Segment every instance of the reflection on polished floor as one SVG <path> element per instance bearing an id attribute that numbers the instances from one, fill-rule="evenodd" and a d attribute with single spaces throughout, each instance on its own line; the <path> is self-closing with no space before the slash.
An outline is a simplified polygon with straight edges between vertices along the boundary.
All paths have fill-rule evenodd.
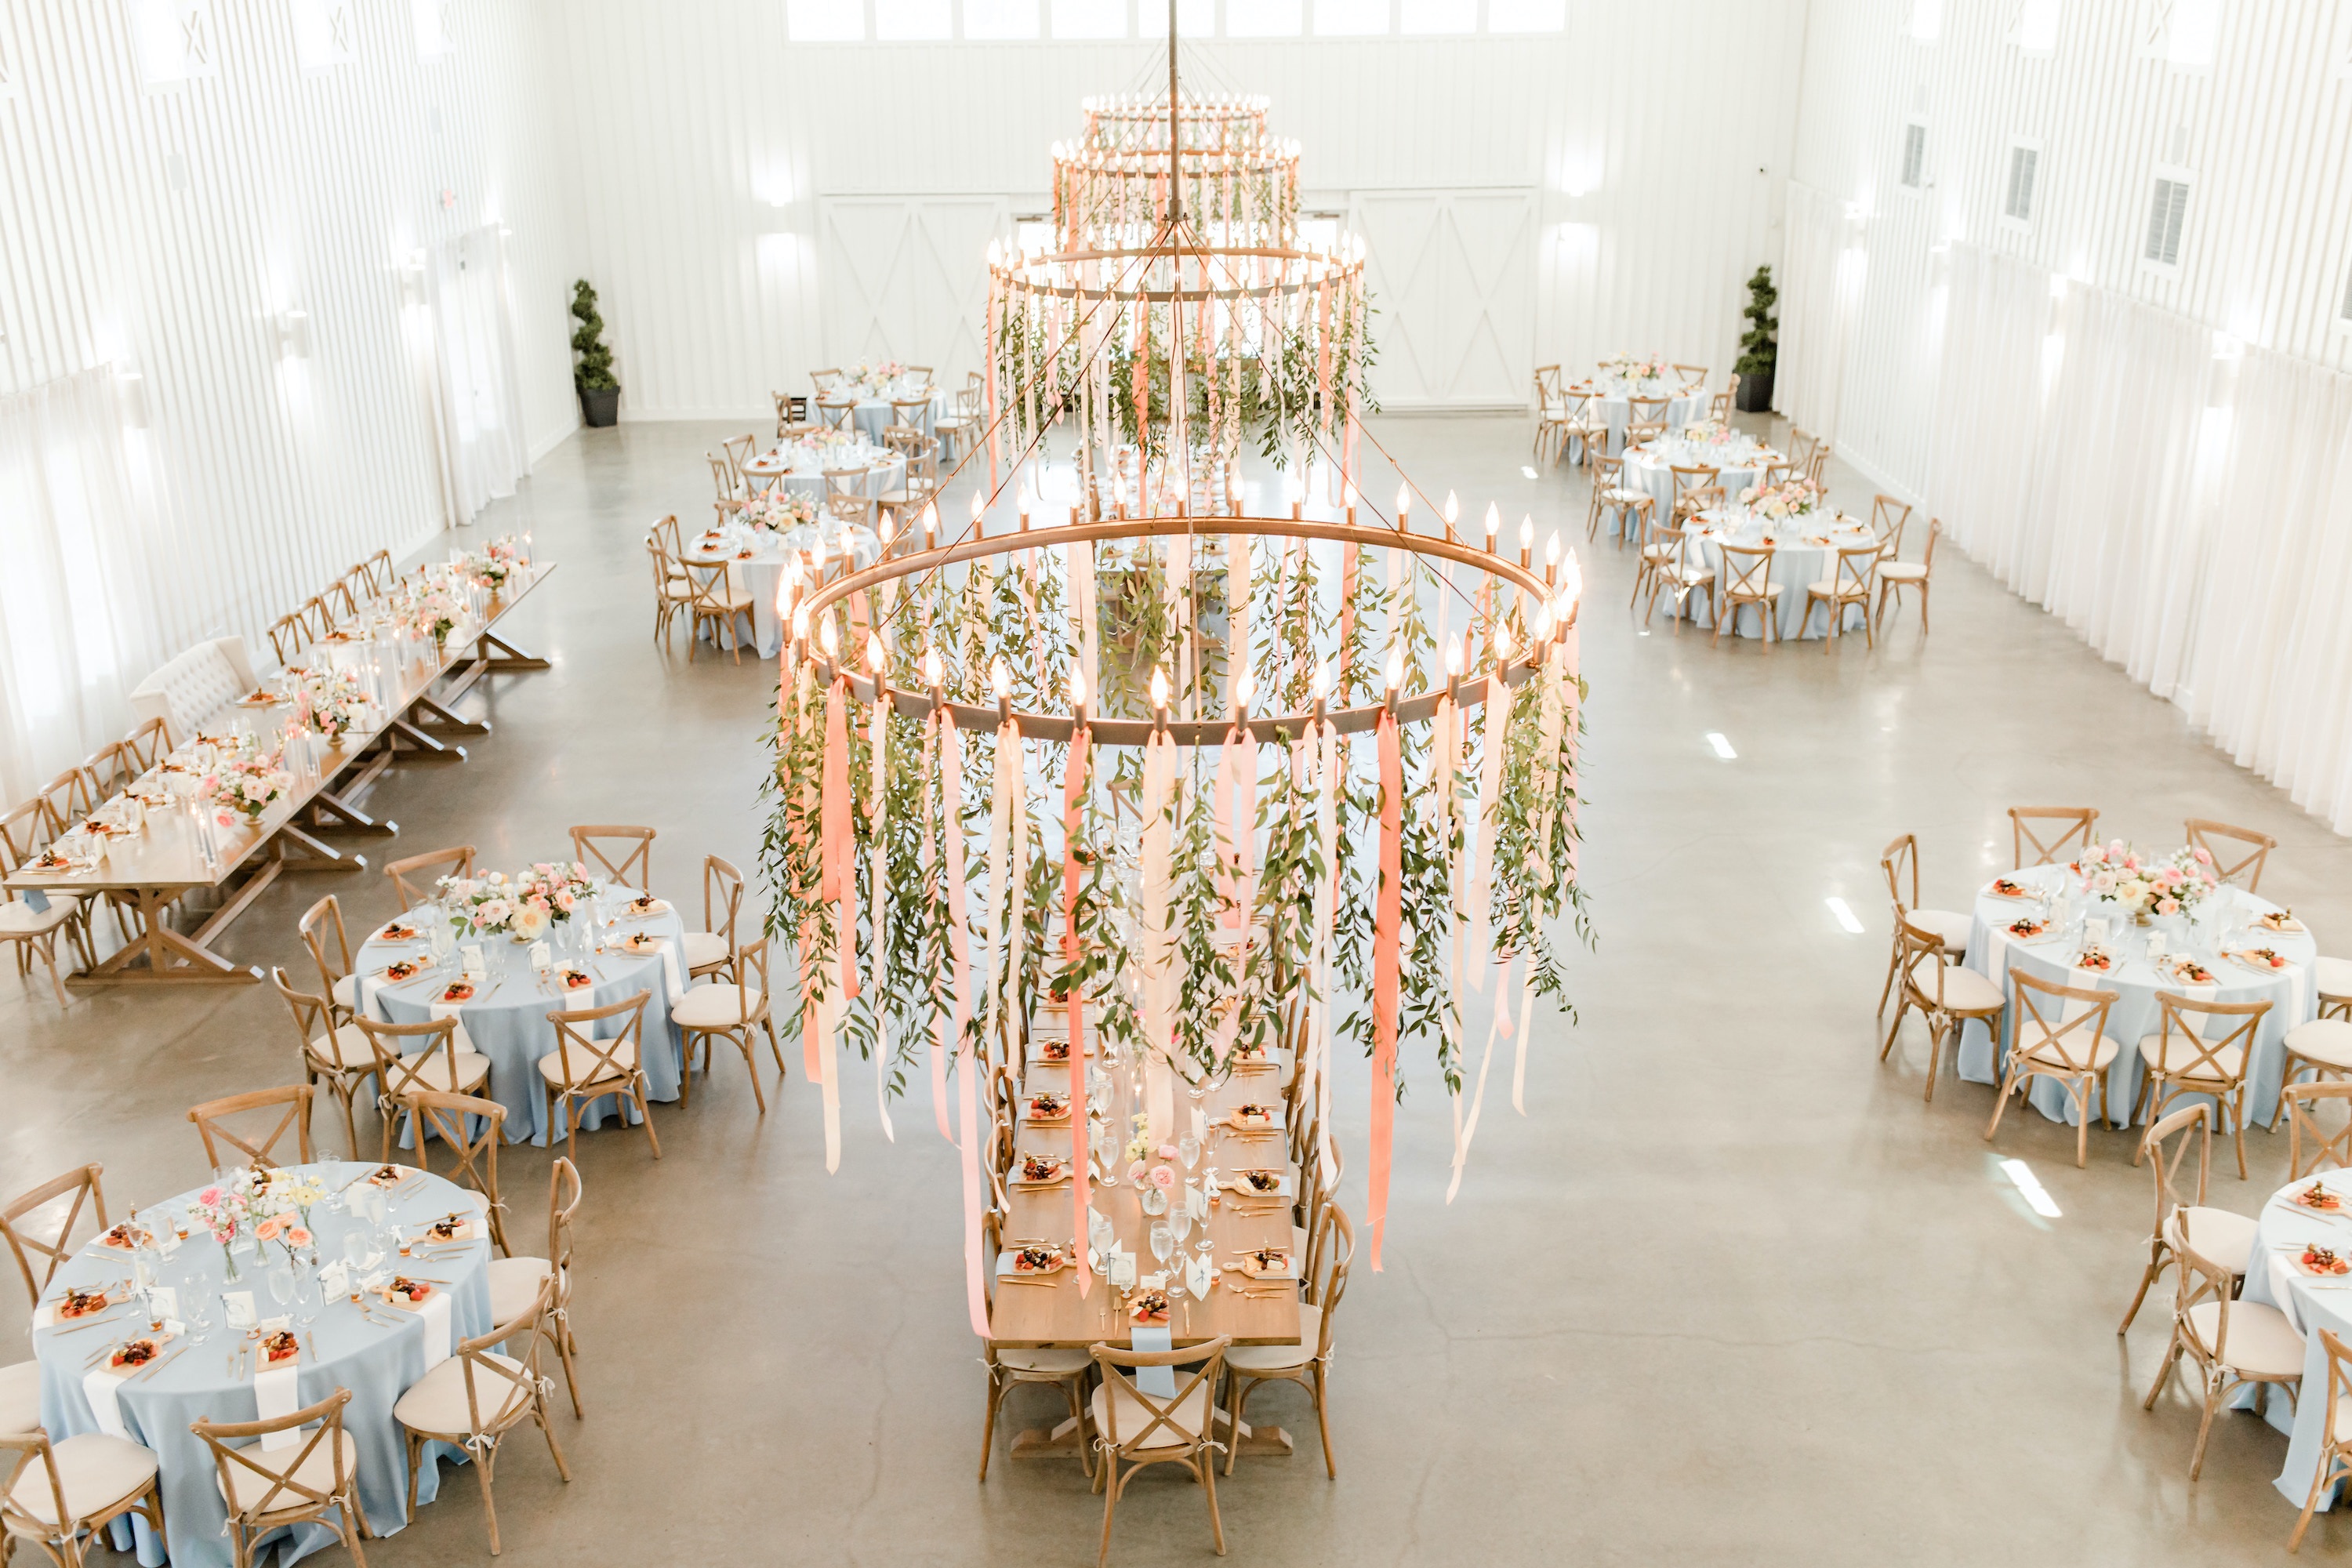
<path id="1" fill-rule="evenodd" d="M 1563 530 L 1586 559 L 1586 883 L 1600 943 L 1571 964 L 1578 1021 L 1538 1019 L 1524 1121 L 1491 1108 L 1458 1200 L 1444 1204 L 1451 1121 L 1424 1074 L 1402 1111 L 1385 1274 L 1358 1274 L 1332 1388 L 1336 1482 L 1312 1458 L 1248 1459 L 1220 1493 L 1236 1561 L 1727 1563 L 2271 1562 L 2294 1519 L 2273 1487 L 2285 1439 L 2245 1415 L 2219 1419 L 2200 1483 L 2187 1481 L 2196 1408 L 2182 1394 L 2137 1409 L 2167 1331 L 2160 1301 L 2119 1342 L 2112 1329 L 2138 1277 L 2152 1199 L 2126 1135 L 2095 1129 L 2078 1173 L 2073 1131 L 2012 1109 L 1998 1153 L 2029 1162 L 2060 1214 L 2029 1210 L 1980 1136 L 1991 1091 L 1948 1081 L 1923 1106 L 1924 1034 L 1879 1065 L 1874 1014 L 1887 944 L 1877 853 L 1899 831 L 1919 835 L 1928 903 L 1952 909 L 2009 858 L 2008 805 L 2094 804 L 2103 831 L 2169 845 L 2192 816 L 2250 825 L 2279 837 L 2263 887 L 2340 950 L 2352 930 L 2352 847 L 2221 754 L 2054 620 L 1999 587 L 1955 549 L 1938 551 L 1932 637 L 1905 611 L 1877 648 L 1724 642 L 1627 617 L 1632 552 L 1583 543 L 1584 479 L 1567 467 L 1528 479 L 1524 420 L 1390 418 L 1376 432 L 1424 483 Z M 950 1154 L 923 1115 L 899 1115 L 894 1149 L 852 1095 L 841 1173 L 824 1174 L 815 1093 L 795 1069 L 764 1121 L 736 1073 L 698 1083 L 690 1109 L 656 1107 L 663 1160 L 630 1134 L 582 1136 L 587 1198 L 574 1307 L 585 1419 L 558 1418 L 574 1484 L 527 1452 L 499 1470 L 507 1563 L 862 1561 L 1024 1563 L 1076 1555 L 1099 1509 L 1074 1464 L 999 1462 L 975 1485 L 983 1384 L 962 1315 Z M 741 426 L 636 424 L 575 436 L 469 535 L 527 528 L 562 571 L 517 614 L 512 633 L 554 668 L 484 682 L 465 707 L 494 726 L 462 766 L 394 768 L 366 803 L 402 827 L 394 854 L 471 842 L 496 866 L 552 855 L 575 821 L 655 825 L 655 887 L 688 900 L 705 852 L 755 865 L 772 667 L 663 654 L 653 642 L 642 534 L 665 511 L 698 522 L 708 494 L 699 455 Z M 77 1163 L 100 1161 L 114 1207 L 185 1189 L 204 1173 L 190 1103 L 290 1079 L 296 1056 L 284 1007 L 265 987 L 84 990 L 61 1017 L 38 976 L 0 992 L 0 1128 L 11 1192 Z M 1207 1550 L 1189 1482 L 1151 1475 L 1121 1502 L 1120 1563 L 1194 1562 Z M 369 1554 L 390 1568 L 478 1557 L 480 1517 L 462 1492 Z M 280 884 L 225 940 L 242 963 L 290 963 L 309 887 Z M 2249 1213 L 2282 1179 L 2284 1135 L 2251 1133 L 2252 1180 L 2217 1173 L 2211 1202 Z M 360 922 L 394 912 L 391 887 L 371 872 L 334 888 Z M 546 1152 L 520 1147 L 503 1161 L 510 1193 L 542 1191 Z M 1258 1394 L 1268 1419 L 1312 1430 L 1303 1396 Z M 1871 486 L 1832 460 L 1832 499 L 1866 511 Z M 2316 1521 L 2306 1554 L 2352 1546 L 2352 1520 Z M 1015 1430 L 1055 1410 L 1050 1389 L 1008 1406 Z M 0 1331 L 24 1332 L 23 1300 L 7 1292 Z M 1864 934 L 1843 931 L 1829 898 L 1861 912 Z"/>

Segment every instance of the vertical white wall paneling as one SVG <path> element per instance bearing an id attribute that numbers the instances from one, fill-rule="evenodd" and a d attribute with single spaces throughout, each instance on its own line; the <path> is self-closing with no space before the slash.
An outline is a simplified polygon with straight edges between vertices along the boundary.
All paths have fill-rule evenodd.
<path id="1" fill-rule="evenodd" d="M 1012 208 L 1001 196 L 928 197 L 844 196 L 820 202 L 826 312 L 823 363 L 833 366 L 887 360 L 930 365 L 943 386 L 962 387 L 968 372 L 983 369 L 988 289 L 985 269 L 971 262 L 992 239 L 1007 232 Z M 792 367 L 777 384 L 777 390 L 803 390 L 803 367 Z"/>
<path id="2" fill-rule="evenodd" d="M 1349 211 L 1350 226 L 1366 241 L 1377 359 L 1370 374 L 1374 396 L 1386 411 L 1515 406 L 1527 402 L 1532 367 L 1535 192 L 1531 190 L 1354 192 Z"/>
<path id="3" fill-rule="evenodd" d="M 484 223 L 509 228 L 522 419 L 532 450 L 542 450 L 576 426 L 563 304 L 583 253 L 564 96 L 558 94 L 547 5 L 453 0 L 441 8 L 454 48 L 422 61 L 409 0 L 16 0 L 0 10 L 0 61 L 18 89 L 0 99 L 0 387 L 18 391 L 112 361 L 142 375 L 151 426 L 131 437 L 134 480 L 148 488 L 184 553 L 163 607 L 168 647 L 223 629 L 253 635 L 376 547 L 405 548 L 442 521 L 431 432 L 414 384 L 414 308 L 404 305 L 399 269 L 410 255 Z M 175 26 L 196 18 L 205 60 L 174 80 L 138 30 L 158 15 Z M 279 323 L 294 311 L 307 318 L 308 356 L 281 354 Z"/>

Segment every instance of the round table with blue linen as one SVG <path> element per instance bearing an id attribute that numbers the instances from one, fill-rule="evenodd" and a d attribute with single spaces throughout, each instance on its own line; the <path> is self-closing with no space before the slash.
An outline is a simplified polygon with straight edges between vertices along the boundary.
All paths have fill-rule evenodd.
<path id="1" fill-rule="evenodd" d="M 506 1108 L 505 1139 L 543 1145 L 563 1135 L 562 1110 L 550 1124 L 539 1061 L 557 1047 L 551 1011 L 585 1011 L 625 1001 L 643 990 L 646 993 L 640 1044 L 649 1100 L 672 1101 L 678 1098 L 683 1045 L 669 1011 L 688 983 L 680 952 L 684 925 L 676 909 L 666 904 L 649 918 L 616 920 L 612 941 L 640 932 L 662 944 L 660 951 L 637 954 L 611 944 L 601 953 L 570 961 L 591 974 L 593 985 L 558 995 L 541 984 L 529 960 L 529 947 L 495 933 L 478 938 L 489 973 L 472 998 L 456 1005 L 464 1040 L 492 1063 L 487 1094 Z M 389 1023 L 419 1023 L 434 1016 L 445 986 L 459 973 L 460 956 L 456 949 L 436 971 L 422 938 L 440 911 L 428 903 L 404 913 L 396 923 L 419 931 L 419 939 L 386 942 L 381 927 L 362 944 L 354 964 L 368 1015 Z M 580 1108 L 580 1129 L 595 1130 L 608 1111 L 619 1110 L 632 1125 L 638 1120 L 633 1101 L 608 1095 Z M 400 984 L 383 981 L 384 967 L 401 957 L 428 963 L 427 973 Z M 629 1020 L 625 1012 L 592 1026 L 598 1039 L 619 1036 Z M 606 896 L 615 909 L 634 895 L 615 887 Z"/>
<path id="2" fill-rule="evenodd" d="M 1816 519 L 1769 528 L 1763 520 L 1735 507 L 1700 512 L 1686 528 L 1686 548 L 1717 576 L 1713 592 L 1719 595 L 1727 583 L 1720 546 L 1724 542 L 1752 547 L 1769 542 L 1773 549 L 1768 581 L 1780 588 L 1773 630 L 1777 638 L 1820 637 L 1829 635 L 1832 620 L 1826 607 L 1808 616 L 1808 585 L 1834 579 L 1839 550 L 1873 543 L 1875 538 L 1864 525 L 1849 519 Z M 1762 607 L 1751 604 L 1739 606 L 1727 629 L 1741 637 L 1761 637 L 1766 630 Z M 1703 629 L 1714 626 L 1715 600 L 1704 593 L 1693 595 L 1689 602 L 1694 623 Z M 1843 631 L 1859 631 L 1867 614 L 1861 606 L 1847 606 Z"/>
<path id="3" fill-rule="evenodd" d="M 2168 956 L 2162 975 L 2146 956 L 2147 930 L 2129 925 L 2105 943 L 2116 966 L 2105 972 L 2074 967 L 2085 944 L 2081 920 L 2034 942 L 2011 939 L 2005 928 L 2036 910 L 2035 903 L 1994 893 L 1990 883 L 1977 894 L 1965 963 L 2000 985 L 2011 1000 L 1998 1048 L 1984 1023 L 1970 1021 L 1963 1029 L 1958 1057 L 1960 1077 L 1972 1082 L 1995 1083 L 2021 1011 L 2010 973 L 2016 968 L 2049 984 L 2118 994 L 2107 1015 L 2106 1035 L 2120 1047 L 2105 1079 L 2109 1119 L 2121 1123 L 2133 1111 L 2145 1073 L 2137 1043 L 2160 1029 L 2159 990 L 2195 999 L 2228 1003 L 2271 1002 L 2257 1031 L 2247 1079 L 2246 1109 L 2249 1121 L 2266 1127 L 2276 1118 L 2282 1080 L 2284 1033 L 2316 1016 L 2316 994 L 2310 976 L 2316 946 L 2308 931 L 2265 933 L 2258 940 L 2288 960 L 2290 967 L 2266 975 L 2214 953 L 2202 942 L 2168 942 L 2174 950 L 2189 944 L 2221 984 L 2210 987 L 2186 985 L 2171 975 Z M 2275 911 L 2279 906 L 2240 889 L 2226 886 L 2214 893 L 2208 928 L 2217 936 L 2227 927 L 2231 905 L 2250 918 Z M 2074 1125 L 2079 1119 L 2060 1083 L 2038 1077 L 2030 1089 L 2031 1102 L 2046 1117 Z M 2055 896 L 2077 879 L 2067 867 L 2055 864 L 2011 872 L 2007 879 Z M 2183 1095 L 2171 1107 L 2179 1110 L 2210 1098 Z M 2084 1007 L 2069 1002 L 2062 1016 L 2071 1018 Z M 2229 1127 L 2225 1118 L 2216 1123 L 2217 1135 Z M 2052 999 L 2041 999 L 2047 1018 Z"/>
<path id="4" fill-rule="evenodd" d="M 1664 382 L 1625 383 L 1605 378 L 1570 388 L 1571 396 L 1592 396 L 1607 420 L 1609 452 L 1618 454 L 1624 452 L 1625 430 L 1632 420 L 1631 397 L 1666 398 L 1664 419 L 1670 432 L 1704 416 L 1710 400 L 1706 392 L 1683 393 Z"/>
<path id="5" fill-rule="evenodd" d="M 226 1327 L 222 1291 L 251 1291 L 257 1319 L 301 1311 L 275 1302 L 250 1238 L 236 1241 L 238 1279 L 228 1280 L 223 1247 L 199 1228 L 167 1258 L 142 1254 L 162 1284 L 176 1290 L 185 1332 L 166 1346 L 152 1371 L 121 1381 L 85 1365 L 118 1331 L 110 1325 L 50 1324 L 53 1304 L 68 1289 L 127 1279 L 133 1256 L 89 1245 L 59 1268 L 34 1319 L 35 1354 L 41 1367 L 41 1415 L 53 1441 L 100 1431 L 140 1443 L 157 1454 L 170 1561 L 181 1568 L 226 1568 L 233 1557 L 214 1460 L 189 1424 L 199 1419 L 233 1423 L 263 1418 L 253 1371 L 236 1376 L 230 1362 L 247 1331 Z M 318 1403 L 341 1387 L 352 1393 L 342 1419 L 356 1447 L 360 1502 L 375 1534 L 391 1535 L 406 1524 L 407 1466 L 404 1432 L 392 1414 L 397 1399 L 466 1339 L 493 1328 L 488 1273 L 489 1243 L 480 1238 L 427 1265 L 386 1257 L 377 1267 L 446 1280 L 447 1344 L 438 1342 L 439 1316 L 379 1308 L 377 1315 L 401 1321 L 380 1326 L 341 1295 L 318 1307 L 313 1323 L 294 1325 L 302 1341 L 292 1410 Z M 347 1231 L 373 1228 L 348 1209 L 342 1193 L 373 1166 L 330 1161 L 299 1168 L 330 1194 L 310 1215 L 322 1260 L 338 1260 Z M 473 1206 L 468 1192 L 437 1176 L 419 1174 L 387 1197 L 386 1225 L 410 1228 Z M 144 1521 L 131 1515 L 110 1527 L 117 1551 L 135 1547 L 141 1563 L 153 1568 L 166 1558 Z M 429 1503 L 438 1492 L 435 1455 L 465 1459 L 462 1447 L 430 1444 L 419 1470 L 417 1500 Z M 335 1542 L 331 1529 L 314 1524 L 292 1527 L 286 1562 Z M 140 1212 L 142 1222 L 163 1226 L 191 1205 L 193 1192 Z M 111 1398 L 110 1410 L 94 1403 L 91 1384 L 101 1377 Z M 208 1331 L 193 1326 L 201 1301 L 211 1318 Z"/>
<path id="6" fill-rule="evenodd" d="M 2240 1300 L 2279 1307 L 2305 1342 L 2303 1380 L 2292 1406 L 2284 1394 L 2263 1384 L 2239 1393 L 2231 1403 L 2242 1409 L 2260 1400 L 2264 1419 L 2290 1436 L 2285 1461 L 2273 1484 L 2297 1510 L 2304 1507 L 2317 1472 L 2326 1418 L 2327 1353 L 2317 1331 L 2324 1329 L 2352 1342 L 2352 1278 L 2324 1279 L 2307 1274 L 2292 1260 L 2302 1244 L 2315 1242 L 2342 1256 L 2352 1256 L 2352 1217 L 2320 1215 L 2294 1201 L 2293 1195 L 2311 1184 L 2308 1176 L 2278 1190 L 2257 1216 L 2257 1232 Z M 2318 1174 L 2329 1190 L 2352 1197 L 2352 1173 L 2332 1168 Z M 2320 1499 L 2316 1512 L 2329 1510 L 2341 1483 Z M 2183 1382 L 2194 1376 L 2194 1363 L 2183 1358 Z"/>
<path id="7" fill-rule="evenodd" d="M 880 554 L 880 542 L 872 530 L 835 518 L 820 517 L 819 521 L 777 532 L 736 522 L 688 540 L 680 559 L 690 565 L 728 562 L 730 589 L 748 595 L 751 626 L 747 638 L 740 613 L 731 630 L 705 618 L 697 627 L 698 635 L 725 649 L 740 637 L 764 658 L 774 658 L 781 652 L 783 623 L 777 607 L 783 570 L 793 556 L 824 545 L 827 560 L 837 563 L 845 555 L 857 569 L 871 564 Z"/>

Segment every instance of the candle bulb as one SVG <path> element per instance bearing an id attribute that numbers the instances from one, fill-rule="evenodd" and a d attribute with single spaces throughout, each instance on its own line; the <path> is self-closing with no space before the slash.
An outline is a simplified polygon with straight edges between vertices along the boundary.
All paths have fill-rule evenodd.
<path id="1" fill-rule="evenodd" d="M 938 524 L 938 514 L 935 503 L 927 501 L 920 515 L 924 537 L 924 549 L 928 551 L 934 547 Z"/>
<path id="2" fill-rule="evenodd" d="M 1315 729 L 1318 731 L 1325 722 L 1328 694 L 1330 683 L 1329 667 L 1328 661 L 1318 661 L 1311 675 L 1311 690 L 1313 700 L 1312 722 Z"/>
<path id="3" fill-rule="evenodd" d="M 1546 565 L 1545 570 L 1547 586 L 1553 585 L 1560 547 L 1559 535 L 1555 531 L 1548 539 L 1545 555 Z"/>
<path id="4" fill-rule="evenodd" d="M 878 525 L 877 535 L 881 549 L 880 553 L 887 558 L 891 552 L 891 546 L 897 533 L 895 510 L 884 510 L 881 515 Z"/>
<path id="5" fill-rule="evenodd" d="M 991 672 L 991 681 L 996 696 L 1001 723 L 1010 722 L 1010 695 L 1012 682 L 1010 669 L 1003 657 L 999 656 L 993 662 Z"/>
<path id="6" fill-rule="evenodd" d="M 1459 504 L 1454 491 L 1449 489 L 1442 510 L 1445 538 L 1448 542 L 1455 542 L 1455 525 L 1458 520 Z"/>
<path id="7" fill-rule="evenodd" d="M 985 531 L 984 521 L 986 504 L 984 496 L 975 490 L 971 508 L 972 530 L 975 536 L 983 536 Z"/>
<path id="8" fill-rule="evenodd" d="M 1448 701 L 1458 705 L 1458 691 L 1463 665 L 1462 647 L 1448 638 L 1445 651 L 1445 667 L 1447 678 L 1446 693 Z M 1468 636 L 1465 632 L 1465 642 Z"/>
<path id="9" fill-rule="evenodd" d="M 1532 635 L 1538 645 L 1549 639 L 1552 630 L 1553 617 L 1549 600 L 1538 600 L 1533 619 Z"/>
<path id="10" fill-rule="evenodd" d="M 1401 482 L 1397 494 L 1396 506 L 1398 529 L 1402 531 L 1410 531 L 1411 492 L 1407 484 Z"/>
<path id="11" fill-rule="evenodd" d="M 1580 597 L 1581 583 L 1580 568 L 1572 549 L 1569 552 L 1560 574 L 1559 610 L 1558 618 L 1563 622 L 1570 618 L 1570 612 L 1576 601 Z"/>
<path id="12" fill-rule="evenodd" d="M 818 639 L 819 645 L 828 662 L 832 663 L 835 659 L 838 650 L 838 636 L 835 619 L 829 614 L 820 624 L 818 629 Z"/>
<path id="13" fill-rule="evenodd" d="M 1524 516 L 1520 532 L 1520 560 L 1523 570 L 1531 565 L 1533 525 L 1531 516 Z"/>
<path id="14" fill-rule="evenodd" d="M 1491 501 L 1484 515 L 1483 521 L 1486 552 L 1491 554 L 1495 552 L 1497 534 L 1500 524 L 1497 506 Z"/>
<path id="15" fill-rule="evenodd" d="M 794 658 L 799 658 L 804 655 L 808 636 L 809 610 L 805 602 L 796 603 L 792 616 L 792 637 Z"/>
<path id="16" fill-rule="evenodd" d="M 1346 521 L 1351 528 L 1355 522 L 1355 514 L 1358 499 L 1358 490 L 1353 481 L 1349 480 L 1344 486 L 1343 490 Z"/>
<path id="17" fill-rule="evenodd" d="M 923 663 L 923 672 L 934 709 L 943 706 L 943 666 L 936 646 L 926 649 Z"/>
<path id="18" fill-rule="evenodd" d="M 1393 646 L 1384 668 L 1385 691 L 1384 705 L 1392 710 L 1404 679 L 1404 651 L 1400 644 Z"/>
<path id="19" fill-rule="evenodd" d="M 1248 716 L 1255 688 L 1254 678 L 1244 670 L 1235 679 L 1234 690 L 1236 727 L 1246 731 L 1248 724 Z"/>
<path id="20" fill-rule="evenodd" d="M 1070 671 L 1068 683 L 1069 696 L 1074 716 L 1075 728 L 1078 731 L 1087 729 L 1086 688 L 1083 672 L 1074 665 Z"/>
<path id="21" fill-rule="evenodd" d="M 1168 710 L 1169 685 L 1164 668 L 1155 667 L 1150 682 L 1150 693 L 1156 714 L 1156 727 L 1164 732 L 1168 725 Z"/>
<path id="22" fill-rule="evenodd" d="M 870 631 L 866 639 L 866 655 L 869 669 L 874 680 L 876 700 L 880 702 L 887 700 L 886 649 L 877 633 Z"/>

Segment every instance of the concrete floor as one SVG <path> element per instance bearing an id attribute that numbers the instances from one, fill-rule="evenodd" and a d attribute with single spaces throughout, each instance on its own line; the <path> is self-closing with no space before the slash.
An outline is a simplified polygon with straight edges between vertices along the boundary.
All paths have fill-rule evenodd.
<path id="1" fill-rule="evenodd" d="M 2188 815 L 2258 826 L 2282 839 L 2263 886 L 2339 947 L 2352 925 L 2352 849 L 1953 550 L 1937 561 L 1934 637 L 1907 614 L 1882 647 L 1724 644 L 1628 620 L 1629 554 L 1583 546 L 1580 473 L 1523 479 L 1528 427 L 1517 419 L 1386 419 L 1378 433 L 1425 487 L 1571 529 L 1588 563 L 1585 857 L 1600 948 L 1570 962 L 1580 1021 L 1538 1020 L 1524 1121 L 1491 1105 L 1457 1203 L 1444 1205 L 1450 1123 L 1424 1065 L 1401 1121 L 1387 1272 L 1358 1274 L 1341 1310 L 1332 1401 L 1338 1481 L 1312 1457 L 1250 1462 L 1219 1490 L 1235 1559 L 1290 1563 L 2270 1563 L 2294 1517 L 2272 1486 L 2285 1440 L 2248 1415 L 2220 1420 L 2200 1484 L 2187 1482 L 2196 1412 L 2182 1395 L 2137 1409 L 2167 1331 L 2160 1300 L 2124 1342 L 2113 1331 L 2144 1258 L 2151 1189 L 2124 1135 L 2096 1131 L 2080 1173 L 2070 1130 L 2012 1112 L 1998 1152 L 2029 1160 L 2064 1213 L 2041 1221 L 2019 1204 L 1980 1137 L 1990 1090 L 1949 1081 L 1923 1106 L 1924 1032 L 1880 1066 L 1873 1017 L 1887 943 L 1876 854 L 1899 831 L 1921 836 L 1929 903 L 1953 908 L 2009 855 L 2008 805 L 2094 803 L 2105 830 L 2169 846 Z M 962 1317 L 952 1162 L 919 1101 L 888 1148 L 854 1090 L 840 1175 L 824 1174 L 816 1096 L 796 1073 L 763 1121 L 731 1062 L 686 1110 L 656 1109 L 665 1159 L 625 1131 L 583 1137 L 587 1198 L 576 1311 L 587 1418 L 561 1430 L 577 1480 L 567 1489 L 524 1431 L 496 1479 L 507 1563 L 856 1562 L 1027 1564 L 1084 1561 L 1101 1508 L 1072 1464 L 996 1465 L 975 1485 L 982 1380 Z M 742 426 L 648 425 L 582 434 L 473 532 L 527 528 L 562 571 L 513 619 L 516 638 L 555 659 L 548 673 L 499 679 L 473 703 L 496 722 L 464 765 L 396 769 L 370 803 L 403 826 L 392 854 L 471 841 L 493 866 L 559 852 L 572 821 L 655 824 L 656 886 L 687 897 L 704 852 L 755 862 L 758 777 L 772 670 L 654 647 L 642 533 L 662 511 L 703 516 L 706 450 Z M 0 1190 L 100 1160 L 115 1206 L 183 1191 L 205 1174 L 186 1105 L 289 1079 L 297 1056 L 285 1009 L 263 988 L 85 991 L 61 1018 L 44 987 L 0 984 Z M 1201 1563 L 1212 1550 L 1196 1488 L 1153 1473 L 1122 1504 L 1114 1554 L 1124 1564 Z M 369 1555 L 385 1568 L 486 1557 L 479 1511 L 466 1484 Z M 241 962 L 292 963 L 310 883 L 272 889 L 224 942 Z M 2252 1181 L 2221 1176 L 2213 1201 L 2250 1212 L 2284 1176 L 2284 1137 L 2252 1134 Z M 548 1157 L 522 1148 L 501 1163 L 509 1203 L 532 1213 Z M 390 885 L 374 874 L 331 880 L 357 921 L 392 914 Z M 1265 1416 L 1311 1435 L 1309 1404 L 1286 1388 L 1259 1395 Z M 2315 1524 L 2308 1556 L 2352 1547 L 2352 1519 Z M 1862 510 L 1872 487 L 1833 463 L 1832 493 Z M 0 1334 L 21 1345 L 26 1307 L 0 1292 Z M 1847 936 L 1822 902 L 1843 894 L 1870 928 Z M 1032 1393 L 1011 1426 L 1050 1414 Z"/>

